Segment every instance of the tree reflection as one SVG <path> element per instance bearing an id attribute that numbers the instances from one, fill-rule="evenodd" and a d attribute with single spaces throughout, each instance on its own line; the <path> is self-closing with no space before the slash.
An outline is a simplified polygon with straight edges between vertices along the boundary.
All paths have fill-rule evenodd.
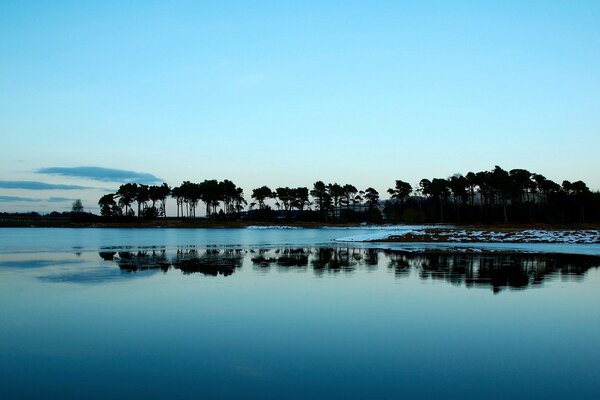
<path id="1" fill-rule="evenodd" d="M 491 287 L 495 294 L 505 288 L 520 289 L 540 284 L 547 278 L 560 276 L 582 276 L 589 268 L 600 266 L 600 257 L 583 255 L 548 254 L 512 253 L 466 253 L 446 252 L 414 253 L 389 250 L 385 252 L 390 261 L 388 266 L 393 269 L 397 277 L 407 276 L 410 270 L 418 271 L 420 279 L 444 280 L 455 285 L 464 285 L 468 287 Z"/>
<path id="2" fill-rule="evenodd" d="M 116 260 L 119 267 L 122 271 L 129 272 L 156 269 L 160 269 L 165 272 L 170 268 L 171 264 L 166 255 L 166 251 L 164 250 L 153 250 L 149 252 L 146 250 L 141 250 L 136 252 L 124 251 L 117 252 L 119 256 Z"/>
<path id="3" fill-rule="evenodd" d="M 176 256 L 172 262 L 173 267 L 180 270 L 185 274 L 199 273 L 204 275 L 215 276 L 219 275 L 228 276 L 234 273 L 236 269 L 242 266 L 243 257 L 242 252 L 230 249 L 223 250 L 215 249 L 208 249 L 201 254 L 195 249 L 188 249 L 186 250 L 178 250 Z"/>
<path id="4" fill-rule="evenodd" d="M 358 249 L 342 248 L 318 248 L 316 251 L 311 264 L 316 275 L 320 276 L 326 272 L 335 273 L 342 272 L 351 273 L 362 261 L 362 256 L 357 253 Z"/>
<path id="5" fill-rule="evenodd" d="M 179 269 L 184 275 L 196 273 L 211 276 L 230 276 L 247 261 L 258 271 L 268 271 L 274 265 L 278 271 L 297 270 L 306 270 L 311 266 L 315 275 L 345 273 L 350 274 L 361 268 L 368 271 L 377 269 L 381 265 L 386 266 L 396 278 L 406 278 L 413 275 L 423 280 L 441 280 L 468 288 L 485 287 L 496 293 L 504 289 L 522 289 L 542 284 L 546 280 L 558 277 L 565 279 L 581 279 L 588 269 L 600 266 L 600 257 L 585 255 L 545 254 L 498 252 L 440 251 L 414 252 L 399 250 L 363 249 L 351 247 L 328 247 L 306 248 L 286 247 L 270 249 L 253 249 L 249 250 L 209 248 L 202 250 L 193 247 L 177 248 L 174 255 L 169 256 L 165 249 L 155 248 L 151 250 L 123 251 L 107 248 L 98 253 L 103 260 L 115 262 L 123 272 L 133 272 L 152 269 L 160 269 L 165 272 L 171 269 Z"/>

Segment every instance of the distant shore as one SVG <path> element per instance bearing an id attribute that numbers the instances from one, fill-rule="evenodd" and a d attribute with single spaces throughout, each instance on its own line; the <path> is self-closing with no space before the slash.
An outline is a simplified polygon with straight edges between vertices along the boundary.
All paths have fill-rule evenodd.
<path id="1" fill-rule="evenodd" d="M 213 228 L 217 229 L 230 228 L 243 228 L 251 226 L 286 226 L 302 228 L 339 227 L 358 227 L 362 224 L 356 223 L 325 222 L 303 221 L 259 221 L 237 220 L 225 220 L 190 219 L 170 218 L 151 220 L 142 220 L 120 221 L 116 222 L 110 221 L 102 221 L 101 219 L 90 221 L 80 221 L 64 218 L 42 217 L 6 217 L 0 218 L 0 228 L 20 227 L 27 228 L 41 228 L 45 227 L 60 228 L 145 228 L 149 229 L 164 228 Z"/>
<path id="2" fill-rule="evenodd" d="M 443 238 L 439 234 L 445 231 L 490 232 L 512 233 L 527 230 L 573 231 L 578 230 L 600 230 L 600 224 L 547 224 L 543 223 L 513 224 L 500 223 L 488 224 L 405 224 L 392 223 L 373 224 L 338 222 L 296 221 L 281 220 L 269 221 L 237 220 L 219 220 L 213 221 L 205 219 L 184 219 L 171 217 L 163 219 L 150 220 L 112 221 L 103 221 L 100 217 L 92 221 L 79 221 L 75 219 L 38 216 L 40 217 L 0 217 L 0 228 L 22 227 L 27 228 L 49 227 L 54 228 L 145 228 L 149 229 L 164 228 L 213 228 L 217 229 L 230 228 L 242 228 L 254 226 L 281 226 L 303 228 L 343 227 L 383 227 L 407 225 L 424 226 L 433 226 L 432 230 L 424 230 L 428 235 L 404 235 L 400 237 L 390 237 L 385 241 L 414 241 L 418 242 L 433 238 L 436 242 Z"/>

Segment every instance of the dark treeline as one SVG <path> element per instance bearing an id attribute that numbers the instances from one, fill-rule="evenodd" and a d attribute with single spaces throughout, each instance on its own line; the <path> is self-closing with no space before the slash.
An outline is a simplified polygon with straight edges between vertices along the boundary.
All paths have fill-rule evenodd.
<path id="1" fill-rule="evenodd" d="M 155 186 L 132 183 L 121 185 L 117 192 L 104 195 L 98 202 L 102 216 L 124 219 L 135 217 L 152 219 L 167 216 L 166 205 L 168 197 L 175 200 L 177 218 L 197 218 L 197 207 L 202 203 L 206 211 L 205 217 L 210 220 L 243 219 L 262 221 L 369 222 L 425 223 L 430 222 L 481 223 L 509 222 L 514 223 L 579 223 L 600 221 L 600 193 L 590 191 L 585 182 L 565 180 L 559 184 L 539 174 L 522 169 L 505 170 L 497 166 L 491 171 L 469 172 L 465 175 L 457 174 L 447 178 L 422 179 L 414 189 L 408 181 L 396 180 L 394 187 L 387 190 L 390 198 L 384 201 L 372 186 L 362 191 L 350 184 L 315 182 L 312 187 L 279 187 L 274 189 L 264 186 L 252 189 L 250 205 L 245 201 L 243 190 L 230 181 L 206 180 L 200 183 L 185 181 L 179 186 L 171 188 L 165 183 Z"/>
<path id="2" fill-rule="evenodd" d="M 539 174 L 522 169 L 514 169 L 507 171 L 497 166 L 491 171 L 470 172 L 465 175 L 457 174 L 447 178 L 422 179 L 416 191 L 420 196 L 410 196 L 414 189 L 404 181 L 396 181 L 396 187 L 388 190 L 392 198 L 386 205 L 384 210 L 389 220 L 401 222 L 454 222 L 483 223 L 506 222 L 529 223 L 533 222 L 556 223 L 573 223 L 596 222 L 600 220 L 600 193 L 590 191 L 585 182 L 564 180 L 561 185 Z"/>
<path id="3" fill-rule="evenodd" d="M 102 196 L 98 202 L 102 216 L 125 219 L 135 217 L 152 219 L 166 216 L 166 204 L 169 197 L 175 200 L 177 218 L 198 218 L 197 209 L 202 202 L 206 211 L 205 218 L 213 220 L 234 219 L 243 218 L 268 221 L 279 219 L 310 221 L 363 221 L 380 222 L 382 218 L 379 193 L 371 187 L 361 192 L 352 185 L 326 184 L 320 181 L 315 183 L 312 190 L 306 187 L 281 187 L 274 189 L 264 186 L 252 190 L 251 201 L 246 211 L 247 202 L 244 197 L 243 190 L 230 181 L 206 180 L 200 183 L 185 181 L 179 186 L 171 188 L 165 183 L 155 186 L 133 183 L 127 183 L 120 186 L 116 193 L 110 193 Z"/>

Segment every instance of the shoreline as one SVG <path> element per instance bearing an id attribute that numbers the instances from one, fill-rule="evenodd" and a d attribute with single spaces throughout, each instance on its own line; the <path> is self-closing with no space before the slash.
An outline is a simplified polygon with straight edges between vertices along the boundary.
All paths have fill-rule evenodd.
<path id="1" fill-rule="evenodd" d="M 496 244 L 500 243 L 511 244 L 591 244 L 595 245 L 600 244 L 600 230 L 588 227 L 583 228 L 547 229 L 515 228 L 495 229 L 486 228 L 472 229 L 458 227 L 449 229 L 442 228 L 438 229 L 425 229 L 421 231 L 409 231 L 405 233 L 381 238 L 375 238 L 366 242 L 375 243 L 429 243 L 460 244 L 470 243 L 475 244 Z"/>
<path id="2" fill-rule="evenodd" d="M 249 221 L 245 220 L 225 221 L 210 221 L 202 219 L 190 220 L 172 218 L 142 221 L 124 221 L 120 222 L 106 221 L 75 221 L 63 218 L 49 218 L 45 217 L 33 218 L 0 218 L 0 228 L 119 228 L 152 229 L 166 228 L 199 229 L 219 229 L 257 227 L 280 227 L 303 228 L 363 228 L 367 229 L 397 227 L 428 227 L 423 231 L 440 241 L 440 232 L 449 231 L 492 232 L 511 234 L 518 232 L 532 230 L 557 231 L 571 231 L 600 230 L 600 224 L 596 223 L 559 224 L 533 223 L 456 224 L 436 223 L 407 224 L 397 223 L 373 224 L 342 222 L 288 221 Z M 408 235 L 403 235 L 399 237 L 394 236 L 387 239 L 377 241 L 407 241 Z M 425 235 L 413 235 L 411 241 L 418 242 L 425 242 Z"/>

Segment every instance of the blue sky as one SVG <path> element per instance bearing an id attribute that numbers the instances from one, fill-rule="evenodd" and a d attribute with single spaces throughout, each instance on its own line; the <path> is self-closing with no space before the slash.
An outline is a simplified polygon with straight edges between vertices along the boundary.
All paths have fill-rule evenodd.
<path id="1" fill-rule="evenodd" d="M 530 169 L 557 181 L 583 179 L 593 190 L 600 190 L 600 27 L 600 1 L 549 1 L 282 2 L 75 2 L 0 2 L 0 182 L 21 181 L 83 187 L 78 189 L 0 187 L 0 211 L 51 210 L 69 206 L 70 199 L 81 198 L 89 209 L 106 190 L 114 190 L 125 179 L 115 169 L 152 176 L 176 186 L 183 180 L 231 179 L 248 193 L 256 186 L 311 186 L 314 181 L 351 183 L 363 189 L 371 185 L 383 193 L 398 178 L 415 184 L 423 177 L 447 177 L 454 173 L 503 167 Z M 105 174 L 48 173 L 48 168 L 76 168 L 80 167 L 104 168 Z"/>

